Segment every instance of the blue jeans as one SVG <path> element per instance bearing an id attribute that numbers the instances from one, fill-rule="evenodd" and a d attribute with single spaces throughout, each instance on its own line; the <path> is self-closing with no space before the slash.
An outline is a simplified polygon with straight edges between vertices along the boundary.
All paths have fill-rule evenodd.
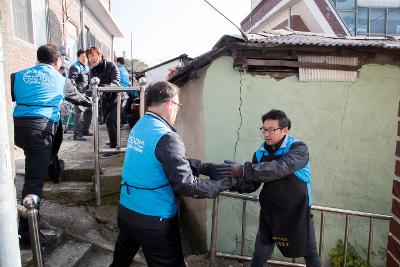
<path id="1" fill-rule="evenodd" d="M 255 242 L 255 248 L 251 264 L 251 267 L 266 267 L 267 265 L 266 261 L 269 260 L 274 250 L 275 244 L 273 243 L 265 245 L 262 244 L 261 241 L 259 230 L 258 230 Z M 309 226 L 308 251 L 307 256 L 304 257 L 305 261 L 307 267 L 321 267 L 320 257 L 319 257 L 317 249 L 315 234 L 314 224 L 312 216 L 310 217 Z"/>

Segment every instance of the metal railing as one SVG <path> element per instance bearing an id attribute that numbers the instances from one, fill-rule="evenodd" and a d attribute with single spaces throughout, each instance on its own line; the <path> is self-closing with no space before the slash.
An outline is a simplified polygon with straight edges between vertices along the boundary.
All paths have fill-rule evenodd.
<path id="1" fill-rule="evenodd" d="M 97 206 L 101 205 L 100 178 L 100 163 L 99 158 L 101 154 L 113 152 L 120 153 L 125 153 L 126 149 L 121 147 L 121 131 L 120 127 L 121 123 L 120 121 L 121 109 L 121 92 L 125 92 L 140 91 L 140 102 L 139 106 L 140 116 L 144 116 L 145 106 L 144 100 L 145 94 L 145 90 L 146 80 L 143 78 L 139 79 L 139 86 L 129 87 L 98 87 L 100 80 L 97 78 L 92 78 L 91 83 L 93 94 L 92 100 L 93 102 L 93 124 L 94 132 L 93 130 L 94 152 L 94 170 L 95 174 L 94 181 L 94 188 L 96 203 Z M 117 120 L 116 124 L 117 128 L 117 148 L 99 149 L 99 123 L 98 119 L 99 111 L 99 97 L 102 92 L 117 92 Z"/>
<path id="2" fill-rule="evenodd" d="M 319 242 L 319 256 L 322 257 L 325 225 L 325 213 L 335 213 L 345 215 L 344 244 L 344 258 L 343 267 L 346 267 L 346 259 L 347 255 L 349 234 L 350 218 L 352 216 L 366 217 L 369 218 L 368 253 L 367 251 L 367 262 L 370 263 L 372 250 L 373 230 L 374 219 L 383 220 L 390 220 L 392 216 L 343 209 L 312 205 L 311 209 L 315 211 L 319 211 L 321 216 Z M 210 267 L 214 267 L 215 263 L 216 257 L 220 257 L 239 260 L 251 261 L 251 257 L 245 256 L 244 253 L 246 234 L 247 219 L 246 215 L 247 201 L 259 202 L 259 197 L 257 196 L 228 192 L 223 192 L 219 195 L 232 198 L 242 199 L 243 203 L 242 216 L 241 251 L 240 255 L 231 254 L 219 252 L 216 249 L 217 233 L 218 215 L 219 197 L 213 200 L 212 219 L 211 241 L 210 250 Z M 268 260 L 267 262 L 272 265 L 287 266 L 306 266 L 295 262 L 295 259 L 292 259 L 292 262 L 287 262 L 272 260 Z"/>
<path id="3" fill-rule="evenodd" d="M 23 205 L 17 205 L 18 214 L 24 218 L 27 218 L 29 227 L 30 238 L 31 246 L 33 257 L 33 262 L 35 267 L 40 267 L 44 266 L 43 261 L 41 250 L 39 231 L 38 212 L 37 208 L 39 204 L 40 198 L 36 195 L 30 194 L 25 197 L 23 201 Z"/>

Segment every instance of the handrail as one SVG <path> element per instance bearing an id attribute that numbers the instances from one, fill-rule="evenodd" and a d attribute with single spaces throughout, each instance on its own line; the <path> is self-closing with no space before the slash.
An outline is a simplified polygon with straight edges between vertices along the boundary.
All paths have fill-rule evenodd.
<path id="1" fill-rule="evenodd" d="M 29 230 L 30 236 L 31 246 L 33 257 L 34 267 L 43 267 L 43 260 L 41 252 L 40 238 L 39 233 L 38 212 L 37 208 L 39 204 L 40 200 L 38 196 L 33 194 L 28 194 L 23 200 L 23 205 L 17 205 L 18 215 L 28 219 Z"/>
<path id="2" fill-rule="evenodd" d="M 95 195 L 96 203 L 97 206 L 101 205 L 100 177 L 100 161 L 99 157 L 101 153 L 102 154 L 111 152 L 124 153 L 126 152 L 126 148 L 121 148 L 120 120 L 121 104 L 121 92 L 125 92 L 140 91 L 140 105 L 139 103 L 140 116 L 144 115 L 145 108 L 144 101 L 145 93 L 146 79 L 144 78 L 139 79 L 139 86 L 127 87 L 99 87 L 100 80 L 96 77 L 91 79 L 91 85 L 93 93 L 92 102 L 93 100 L 93 124 L 94 160 L 94 171 L 95 175 L 93 183 Z M 118 92 L 117 99 L 117 148 L 101 149 L 99 147 L 99 124 L 98 120 L 99 110 L 99 94 L 106 92 Z"/>
<path id="3" fill-rule="evenodd" d="M 217 198 L 213 200 L 212 219 L 211 241 L 210 248 L 210 267 L 214 267 L 216 257 L 222 257 L 231 259 L 251 261 L 251 257 L 245 256 L 244 251 L 246 235 L 246 201 L 259 202 L 259 197 L 257 196 L 237 193 L 229 192 L 221 192 Z M 239 199 L 243 200 L 242 223 L 241 255 L 218 252 L 216 248 L 219 198 L 221 196 Z M 346 267 L 346 258 L 348 247 L 349 229 L 351 216 L 356 216 L 369 218 L 369 227 L 367 261 L 369 264 L 370 262 L 372 250 L 373 230 L 373 223 L 374 219 L 385 220 L 390 220 L 392 216 L 380 214 L 343 209 L 316 205 L 312 205 L 310 209 L 321 212 L 321 218 L 319 244 L 319 256 L 322 256 L 325 221 L 325 212 L 340 214 L 345 215 L 344 246 L 344 258 L 343 267 Z M 288 266 L 306 266 L 303 264 L 294 263 L 294 258 L 293 263 L 289 262 L 270 260 L 266 261 L 271 265 Z"/>

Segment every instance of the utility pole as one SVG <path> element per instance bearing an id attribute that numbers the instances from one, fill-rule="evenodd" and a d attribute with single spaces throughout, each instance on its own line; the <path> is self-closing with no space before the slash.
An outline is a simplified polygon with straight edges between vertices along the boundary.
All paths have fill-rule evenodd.
<path id="1" fill-rule="evenodd" d="M 131 31 L 131 49 L 130 54 L 131 52 L 131 59 L 130 57 L 131 61 L 131 83 L 133 87 L 134 84 L 134 79 L 133 70 L 134 72 L 133 63 L 133 36 Z"/>
<path id="2" fill-rule="evenodd" d="M 18 242 L 17 219 L 16 192 L 13 179 L 11 163 L 10 143 L 9 134 L 7 110 L 6 95 L 6 91 L 4 81 L 4 68 L 3 51 L 1 32 L 0 33 L 0 129 L 3 129 L 0 132 L 0 267 L 8 267 L 10 266 L 21 267 L 20 251 Z"/>

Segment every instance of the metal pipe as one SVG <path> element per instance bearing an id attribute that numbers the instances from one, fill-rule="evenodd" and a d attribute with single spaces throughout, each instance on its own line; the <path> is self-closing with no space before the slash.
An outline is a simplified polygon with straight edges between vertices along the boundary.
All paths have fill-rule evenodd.
<path id="1" fill-rule="evenodd" d="M 215 260 L 217 255 L 216 248 L 217 233 L 218 215 L 219 197 L 215 197 L 217 198 L 213 199 L 212 219 L 211 239 L 210 250 L 210 262 L 209 267 L 214 267 L 215 265 Z"/>
<path id="2" fill-rule="evenodd" d="M 144 115 L 145 111 L 145 97 L 146 79 L 143 77 L 139 79 L 140 93 L 140 102 L 139 106 L 140 116 L 141 117 Z"/>
<path id="3" fill-rule="evenodd" d="M 126 92 L 139 91 L 141 90 L 140 86 L 126 87 L 117 87 L 113 86 L 115 87 L 99 87 L 98 90 L 99 93 L 108 92 Z"/>
<path id="4" fill-rule="evenodd" d="M 98 91 L 98 85 L 100 81 L 98 78 L 95 77 L 91 79 L 91 83 L 93 94 L 92 98 L 93 102 L 93 120 L 92 118 L 93 123 L 94 133 L 93 137 L 94 147 L 94 168 L 95 172 L 94 183 L 94 190 L 96 201 L 96 205 L 99 206 L 101 205 L 100 182 L 100 175 L 99 152 L 99 129 L 98 116 L 99 112 L 98 104 L 99 100 Z"/>
<path id="5" fill-rule="evenodd" d="M 368 247 L 367 263 L 369 264 L 370 262 L 370 258 L 372 250 L 373 234 L 373 225 L 374 219 L 372 218 L 370 218 L 369 229 Z"/>
<path id="6" fill-rule="evenodd" d="M 259 197 L 257 196 L 242 194 L 230 192 L 225 192 L 227 191 L 220 193 L 220 196 L 225 196 L 239 199 L 248 200 L 255 202 L 257 202 L 259 201 Z"/>
<path id="7" fill-rule="evenodd" d="M 85 24 L 84 20 L 85 4 L 85 0 L 80 0 L 80 6 L 81 4 L 80 13 L 80 25 L 81 43 L 81 47 L 82 49 L 86 49 L 86 41 L 84 31 Z"/>
<path id="8" fill-rule="evenodd" d="M 116 122 L 117 132 L 117 148 L 120 148 L 121 146 L 121 128 L 120 130 L 121 122 L 121 94 L 119 91 L 117 94 L 117 118 Z"/>
<path id="9" fill-rule="evenodd" d="M 324 211 L 321 211 L 321 217 L 320 226 L 320 230 L 319 247 L 319 255 L 322 263 L 323 244 L 324 230 L 325 218 Z"/>
<path id="10" fill-rule="evenodd" d="M 37 209 L 39 205 L 40 200 L 38 196 L 33 194 L 29 194 L 24 198 L 23 203 L 24 207 L 27 209 L 26 213 L 28 221 L 31 245 L 33 257 L 34 267 L 43 267 L 43 258 L 42 258 L 40 241 L 39 232 L 38 211 Z"/>
<path id="11" fill-rule="evenodd" d="M 252 259 L 251 257 L 247 256 L 243 256 L 226 253 L 218 252 L 215 254 L 219 257 L 221 257 L 229 259 L 238 260 L 251 261 Z M 301 264 L 297 263 L 286 262 L 274 260 L 268 260 L 267 263 L 271 265 L 282 266 L 304 267 L 306 266 L 305 264 Z"/>
<path id="12" fill-rule="evenodd" d="M 126 148 L 107 148 L 103 149 L 99 149 L 99 154 L 101 154 L 113 152 L 124 153 L 126 152 Z"/>
<path id="13" fill-rule="evenodd" d="M 343 267 L 346 267 L 347 263 L 347 257 L 348 243 L 349 229 L 350 219 L 350 215 L 346 214 L 345 230 L 344 243 L 344 256 Z"/>
<path id="14" fill-rule="evenodd" d="M 244 255 L 245 243 L 246 236 L 247 220 L 246 212 L 247 202 L 246 200 L 243 200 L 242 217 L 242 224 L 241 247 L 241 253 L 242 257 Z"/>
<path id="15" fill-rule="evenodd" d="M 12 170 L 12 162 L 11 151 L 14 147 L 10 144 L 12 140 L 9 135 L 9 124 L 13 124 L 7 111 L 9 107 L 5 96 L 9 94 L 8 88 L 4 85 L 4 67 L 5 61 L 3 57 L 3 51 L 2 34 L 0 30 L 0 95 L 3 97 L 0 97 L 0 129 L 2 129 L 0 133 L 0 204 L 0 267 L 16 266 L 17 267 L 21 266 L 21 261 L 18 243 L 17 211 L 16 196 L 16 192 L 14 184 L 14 176 Z"/>

